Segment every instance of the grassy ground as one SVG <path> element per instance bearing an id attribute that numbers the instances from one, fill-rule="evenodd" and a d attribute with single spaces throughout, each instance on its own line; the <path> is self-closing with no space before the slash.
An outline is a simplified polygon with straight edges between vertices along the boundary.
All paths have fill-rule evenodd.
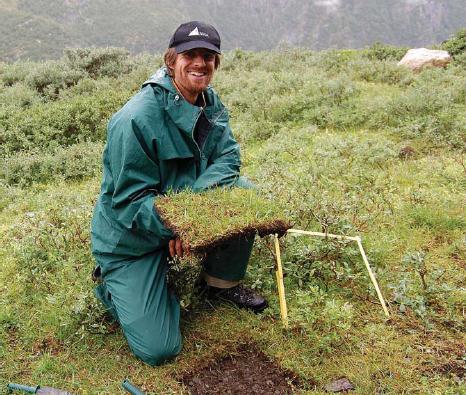
<path id="1" fill-rule="evenodd" d="M 384 294 L 391 302 L 392 319 L 386 320 L 370 288 L 368 278 L 356 254 L 349 254 L 352 260 L 351 274 L 314 274 L 314 278 L 327 277 L 327 292 L 301 299 L 311 285 L 305 279 L 302 288 L 295 281 L 296 273 L 290 272 L 287 285 L 292 331 L 281 331 L 271 269 L 274 260 L 262 241 L 251 263 L 250 283 L 261 287 L 271 300 L 272 309 L 259 317 L 226 306 L 212 310 L 201 307 L 189 316 L 182 326 L 185 339 L 184 351 L 176 361 L 156 369 L 144 365 L 131 356 L 120 330 L 112 328 L 100 320 L 97 305 L 91 304 L 89 273 L 93 262 L 88 252 L 88 230 L 86 224 L 98 185 L 97 179 L 66 187 L 59 185 L 31 191 L 1 212 L 1 239 L 11 247 L 2 249 L 2 363 L 2 385 L 9 381 L 47 384 L 82 393 L 117 393 L 122 378 L 127 377 L 147 390 L 157 392 L 182 391 L 176 381 L 186 371 L 230 352 L 241 342 L 256 341 L 261 349 L 301 376 L 321 385 L 335 377 L 346 376 L 357 386 L 356 393 L 458 393 L 463 386 L 457 383 L 464 365 L 464 341 L 462 307 L 464 300 L 464 259 L 461 241 L 463 224 L 461 196 L 462 169 L 452 153 L 439 151 L 406 161 L 395 159 L 380 173 L 371 188 L 377 188 L 377 182 L 393 194 L 389 197 L 394 213 L 379 213 L 380 221 L 364 224 L 363 238 L 370 260 L 377 269 Z M 404 279 L 413 269 L 403 265 L 402 260 L 406 251 L 427 251 L 426 264 L 428 273 L 440 269 L 444 272 L 438 281 L 431 280 L 434 287 L 451 286 L 442 296 L 446 302 L 434 300 L 425 307 L 433 312 L 417 315 L 411 309 L 422 308 L 422 302 L 416 301 L 422 288 L 407 289 L 411 294 L 405 296 L 406 312 L 400 313 L 401 303 L 394 303 L 392 289 L 405 281 L 419 282 L 415 276 Z M 28 237 L 51 242 L 54 238 L 40 223 L 47 217 L 53 233 L 53 216 L 59 217 L 54 226 L 64 226 L 66 214 L 74 210 L 78 218 L 68 218 L 69 232 L 62 240 L 55 240 L 57 250 L 72 244 L 71 256 L 47 256 L 47 262 L 57 259 L 55 267 L 33 273 L 17 266 L 24 263 L 9 248 L 24 248 L 23 240 Z M 285 247 L 291 256 L 284 259 L 285 271 L 298 270 L 295 254 L 312 251 L 317 241 L 300 242 L 299 247 L 289 235 Z M 336 132 L 314 133 L 313 142 L 348 140 L 348 135 Z M 360 142 L 382 139 L 380 134 L 354 132 L 353 136 Z M 429 203 L 420 207 L 413 205 L 411 199 L 419 199 L 428 195 Z M 252 159 L 247 168 L 251 174 L 261 169 Z M 334 176 L 324 165 L 321 176 L 330 179 Z M 252 158 L 267 154 L 259 149 L 248 153 Z M 28 259 L 37 259 L 38 248 L 28 254 Z M 371 216 L 372 204 L 360 209 Z M 42 217 L 36 223 L 32 213 Z M 320 147 L 313 144 L 307 148 L 314 150 Z M 383 136 L 389 146 L 390 136 Z M 331 260 L 320 264 L 332 265 Z M 320 193 L 313 191 L 309 198 Z"/>
<path id="2" fill-rule="evenodd" d="M 461 92 L 464 70 L 427 71 L 424 76 L 412 76 L 388 63 L 367 61 L 351 53 L 309 55 L 229 54 L 215 84 L 231 110 L 233 127 L 243 147 L 243 174 L 248 175 L 268 198 L 285 202 L 286 215 L 292 218 L 296 228 L 362 236 L 364 246 L 389 305 L 390 319 L 384 317 L 356 247 L 350 243 L 287 236 L 282 243 L 291 329 L 287 332 L 281 329 L 275 285 L 270 239 L 257 240 L 245 282 L 267 295 L 271 307 L 258 316 L 226 306 L 201 305 L 183 315 L 184 349 L 176 360 L 156 369 L 145 365 L 131 355 L 120 329 L 106 321 L 101 307 L 94 301 L 90 277 L 93 261 L 89 251 L 89 222 L 100 184 L 100 176 L 67 179 L 48 177 L 46 183 L 34 183 L 30 186 L 3 185 L 0 218 L 0 394 L 7 382 L 39 383 L 79 393 L 122 393 L 120 382 L 126 377 L 149 393 L 183 393 L 178 380 L 185 373 L 234 351 L 240 343 L 255 342 L 259 348 L 307 382 L 305 393 L 319 394 L 327 382 L 345 375 L 356 385 L 355 394 L 409 393 L 450 394 L 466 393 L 464 380 L 465 358 L 465 221 L 464 202 L 466 160 L 460 143 L 462 130 L 458 121 L 466 116 Z M 435 84 L 445 89 L 436 96 L 428 93 Z M 352 58 L 352 68 L 341 69 Z"/>

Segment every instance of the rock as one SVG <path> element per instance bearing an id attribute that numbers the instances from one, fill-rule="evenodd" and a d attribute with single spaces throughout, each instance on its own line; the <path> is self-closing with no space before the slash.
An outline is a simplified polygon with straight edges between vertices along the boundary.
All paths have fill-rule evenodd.
<path id="1" fill-rule="evenodd" d="M 345 377 L 336 380 L 330 383 L 325 386 L 325 390 L 328 392 L 339 392 L 352 390 L 355 388 L 353 384 Z"/>
<path id="2" fill-rule="evenodd" d="M 408 145 L 401 148 L 398 155 L 400 159 L 404 159 L 405 160 L 415 156 L 416 152 L 416 150 L 412 147 Z"/>
<path id="3" fill-rule="evenodd" d="M 451 62 L 452 58 L 447 51 L 439 50 L 431 50 L 424 48 L 418 48 L 414 49 L 410 49 L 399 62 L 398 65 L 403 65 L 408 67 L 415 72 L 420 72 L 423 68 L 427 66 L 440 67 L 445 67 Z"/>

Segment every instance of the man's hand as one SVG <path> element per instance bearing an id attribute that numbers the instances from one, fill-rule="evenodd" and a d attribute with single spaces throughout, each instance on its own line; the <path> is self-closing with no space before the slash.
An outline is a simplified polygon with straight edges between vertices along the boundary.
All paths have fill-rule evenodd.
<path id="1" fill-rule="evenodd" d="M 189 252 L 185 245 L 184 247 L 182 241 L 178 238 L 169 241 L 169 251 L 170 255 L 172 258 L 176 256 L 180 258 L 182 258 L 185 252 L 188 256 Z"/>

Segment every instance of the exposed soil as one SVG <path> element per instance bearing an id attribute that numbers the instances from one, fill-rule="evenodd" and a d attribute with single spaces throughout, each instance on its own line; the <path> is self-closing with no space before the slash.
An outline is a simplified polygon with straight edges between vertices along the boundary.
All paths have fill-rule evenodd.
<path id="1" fill-rule="evenodd" d="M 265 223 L 261 223 L 251 226 L 245 227 L 217 237 L 202 243 L 190 247 L 192 252 L 201 254 L 205 254 L 219 246 L 242 237 L 253 236 L 251 235 L 258 234 L 261 238 L 271 234 L 277 234 L 280 236 L 284 235 L 292 226 L 291 224 L 283 221 L 276 220 Z"/>
<path id="2" fill-rule="evenodd" d="M 466 348 L 462 339 L 460 337 L 457 341 L 445 340 L 437 338 L 431 335 L 421 347 L 423 347 L 423 352 L 431 357 L 424 361 L 420 369 L 422 371 L 427 375 L 438 374 L 449 376 L 454 375 L 460 379 L 464 379 L 466 370 L 466 363 L 464 360 L 464 355 L 466 355 Z"/>
<path id="3" fill-rule="evenodd" d="M 282 368 L 275 362 L 270 360 L 266 355 L 259 350 L 253 345 L 247 344 L 241 346 L 236 353 L 218 360 L 208 366 L 196 371 L 186 374 L 181 380 L 188 390 L 190 394 L 196 395 L 205 394 L 291 394 L 300 386 L 300 382 L 292 372 Z"/>

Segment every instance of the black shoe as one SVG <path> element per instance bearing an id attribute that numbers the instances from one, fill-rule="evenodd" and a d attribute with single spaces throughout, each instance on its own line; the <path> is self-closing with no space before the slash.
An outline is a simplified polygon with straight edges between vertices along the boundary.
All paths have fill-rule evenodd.
<path id="1" fill-rule="evenodd" d="M 93 282 L 98 283 L 98 284 L 102 283 L 101 268 L 102 267 L 98 266 L 92 271 L 91 277 Z"/>
<path id="2" fill-rule="evenodd" d="M 259 294 L 250 289 L 237 284 L 236 286 L 229 288 L 220 288 L 209 286 L 207 286 L 207 297 L 211 299 L 216 299 L 230 302 L 241 308 L 249 309 L 255 313 L 260 313 L 268 306 L 267 301 Z"/>

